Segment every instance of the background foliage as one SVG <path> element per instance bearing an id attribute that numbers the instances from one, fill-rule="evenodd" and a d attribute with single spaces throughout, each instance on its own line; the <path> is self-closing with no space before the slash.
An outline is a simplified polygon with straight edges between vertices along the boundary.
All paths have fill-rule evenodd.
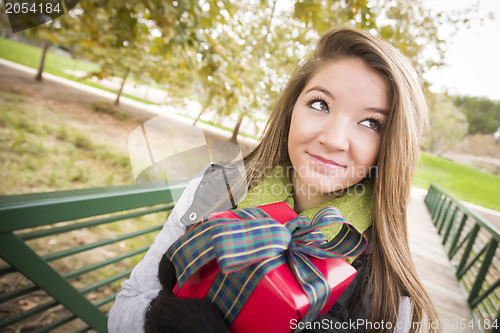
<path id="1" fill-rule="evenodd" d="M 214 110 L 216 116 L 233 119 L 235 139 L 244 117 L 265 118 L 292 71 L 309 52 L 320 34 L 333 27 L 346 26 L 366 30 L 389 41 L 407 55 L 421 73 L 443 63 L 443 54 L 446 44 L 439 36 L 438 29 L 442 24 L 462 29 L 467 20 L 464 12 L 433 13 L 424 5 L 423 0 L 303 0 L 299 1 L 249 0 L 234 2 L 227 0 L 197 0 L 175 1 L 145 0 L 111 0 L 107 1 L 81 0 L 75 8 L 53 23 L 28 30 L 27 34 L 68 51 L 75 57 L 87 59 L 99 65 L 99 69 L 88 74 L 101 78 L 112 76 L 121 77 L 123 83 L 131 77 L 138 82 L 154 83 L 165 86 L 171 96 L 194 97 L 203 105 L 200 115 L 208 109 Z M 118 105 L 121 92 L 120 88 L 116 101 Z"/>
<path id="2" fill-rule="evenodd" d="M 454 98 L 454 104 L 466 115 L 469 125 L 468 134 L 476 134 L 480 133 L 485 134 L 493 134 L 500 126 L 500 101 L 493 101 L 483 97 L 458 96 Z"/>

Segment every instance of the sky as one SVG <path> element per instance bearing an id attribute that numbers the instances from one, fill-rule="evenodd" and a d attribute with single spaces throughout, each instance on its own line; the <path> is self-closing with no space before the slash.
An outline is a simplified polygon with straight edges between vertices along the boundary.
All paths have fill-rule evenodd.
<path id="1" fill-rule="evenodd" d="M 446 67 L 431 71 L 424 76 L 431 84 L 431 90 L 435 92 L 447 92 L 453 95 L 459 94 L 480 97 L 487 97 L 493 100 L 500 101 L 500 0 L 479 0 L 479 15 L 486 16 L 489 12 L 493 12 L 495 17 L 491 20 L 485 20 L 482 24 L 476 21 L 472 25 L 470 29 L 458 32 L 456 36 L 447 38 L 447 49 L 445 59 Z M 427 5 L 431 8 L 439 10 L 468 8 L 476 0 L 426 0 Z M 446 36 L 446 32 L 443 28 L 443 35 Z"/>

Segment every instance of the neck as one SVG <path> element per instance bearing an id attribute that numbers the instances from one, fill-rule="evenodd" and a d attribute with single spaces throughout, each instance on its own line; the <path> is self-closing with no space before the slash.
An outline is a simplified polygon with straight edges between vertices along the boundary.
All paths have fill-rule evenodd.
<path id="1" fill-rule="evenodd" d="M 290 176 L 291 181 L 293 185 L 294 212 L 301 213 L 306 209 L 310 207 L 314 206 L 322 202 L 333 199 L 339 195 L 334 192 L 330 193 L 318 193 L 318 189 L 309 189 L 309 187 L 302 184 L 296 175 L 292 172 Z"/>

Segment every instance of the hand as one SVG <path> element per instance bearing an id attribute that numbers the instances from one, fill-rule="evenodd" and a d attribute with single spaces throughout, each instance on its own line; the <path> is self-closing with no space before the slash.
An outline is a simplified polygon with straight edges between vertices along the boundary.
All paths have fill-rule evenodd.
<path id="1" fill-rule="evenodd" d="M 176 297 L 172 292 L 176 282 L 175 268 L 168 258 L 164 256 L 161 261 L 159 267 L 159 279 L 163 288 L 155 299 L 151 303 L 146 315 L 145 332 L 150 333 L 173 332 L 191 333 L 230 332 L 218 309 L 211 303 L 203 299 L 189 299 Z"/>

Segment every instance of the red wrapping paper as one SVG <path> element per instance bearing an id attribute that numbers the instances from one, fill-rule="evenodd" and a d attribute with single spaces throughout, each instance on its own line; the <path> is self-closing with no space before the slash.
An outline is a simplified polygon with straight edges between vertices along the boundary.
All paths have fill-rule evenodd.
<path id="1" fill-rule="evenodd" d="M 241 333 L 268 332 L 277 333 L 292 332 L 292 324 L 297 323 L 304 316 L 310 305 L 309 299 L 297 280 L 288 264 L 282 264 L 269 271 L 261 280 L 230 327 L 230 332 Z M 332 290 L 331 295 L 321 313 L 327 313 L 355 276 L 356 271 L 344 258 L 335 258 L 321 259 L 309 257 L 312 262 L 327 280 Z M 219 272 L 219 268 L 216 260 L 212 260 L 192 275 L 184 285 L 179 289 L 175 286 L 173 291 L 178 297 L 203 299 L 210 288 Z M 258 206 L 263 210 L 273 219 L 282 224 L 298 216 L 284 201 L 268 205 Z M 214 215 L 210 218 L 239 218 L 230 211 Z"/>

